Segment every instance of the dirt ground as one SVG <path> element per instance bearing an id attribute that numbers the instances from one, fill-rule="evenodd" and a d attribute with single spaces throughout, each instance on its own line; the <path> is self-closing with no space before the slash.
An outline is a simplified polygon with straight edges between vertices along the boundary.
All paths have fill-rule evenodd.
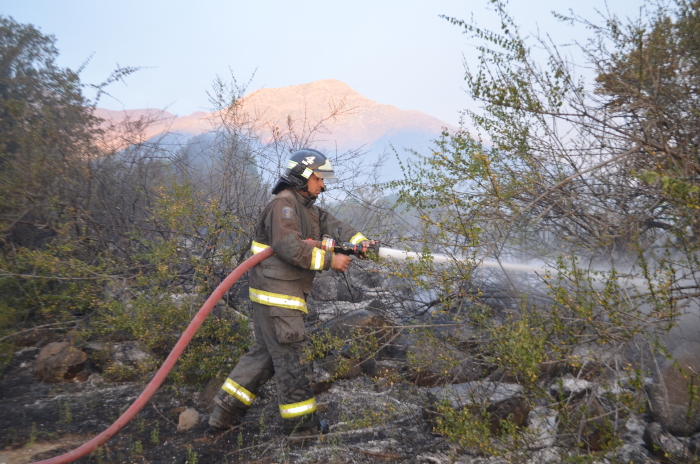
<path id="1" fill-rule="evenodd" d="M 273 382 L 265 386 L 241 426 L 215 438 L 205 435 L 207 412 L 196 403 L 202 386 L 179 387 L 166 383 L 131 423 L 105 444 L 90 455 L 74 462 L 85 464 L 90 463 L 176 464 L 305 462 L 314 463 L 435 462 L 417 455 L 439 449 L 444 453 L 450 452 L 443 441 L 430 433 L 422 420 L 417 398 L 413 402 L 410 389 L 399 386 L 390 391 L 378 390 L 372 379 L 360 378 L 336 382 L 330 390 L 317 396 L 318 402 L 328 402 L 329 408 L 320 415 L 332 425 L 331 434 L 323 437 L 297 441 L 283 437 Z M 50 458 L 73 449 L 105 429 L 135 400 L 145 383 L 100 383 L 98 375 L 85 382 L 52 384 L 37 381 L 32 374 L 32 362 L 39 348 L 24 348 L 0 379 L 0 464 L 22 464 Z M 178 415 L 186 407 L 195 407 L 200 413 L 200 423 L 187 432 L 177 432 Z"/>

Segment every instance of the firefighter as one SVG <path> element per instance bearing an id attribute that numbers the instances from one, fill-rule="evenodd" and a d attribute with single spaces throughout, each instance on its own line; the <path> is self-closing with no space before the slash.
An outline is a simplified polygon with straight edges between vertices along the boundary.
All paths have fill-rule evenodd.
<path id="1" fill-rule="evenodd" d="M 303 149 L 293 153 L 284 171 L 272 192 L 274 197 L 264 210 L 256 226 L 252 250 L 254 254 L 271 246 L 275 254 L 254 267 L 250 272 L 250 298 L 252 303 L 255 341 L 250 351 L 242 357 L 214 398 L 215 408 L 209 419 L 210 434 L 236 426 L 253 402 L 260 387 L 271 377 L 275 376 L 279 408 L 286 434 L 312 435 L 325 431 L 315 412 L 317 406 L 311 386 L 313 364 L 304 358 L 303 349 L 307 344 L 304 317 L 307 312 L 306 300 L 317 272 L 329 269 L 344 272 L 350 263 L 350 256 L 324 250 L 320 240 L 329 237 L 336 241 L 357 244 L 370 241 L 362 234 L 314 204 L 319 194 L 325 190 L 325 183 L 337 181 L 333 167 L 327 157 L 317 150 Z M 304 241 L 309 238 L 318 241 L 317 247 Z"/>

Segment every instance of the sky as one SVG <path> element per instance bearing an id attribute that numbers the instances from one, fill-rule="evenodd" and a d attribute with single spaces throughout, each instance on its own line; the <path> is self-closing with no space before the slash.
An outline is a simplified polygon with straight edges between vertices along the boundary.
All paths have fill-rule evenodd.
<path id="1" fill-rule="evenodd" d="M 464 61 L 475 62 L 474 42 L 439 15 L 474 20 L 483 27 L 498 29 L 499 23 L 487 0 L 356 0 L 352 2 L 268 0 L 200 0 L 194 1 L 172 0 L 0 0 L 0 14 L 13 17 L 19 23 L 31 23 L 44 33 L 55 35 L 60 53 L 58 64 L 75 70 L 86 64 L 80 74 L 83 82 L 96 84 L 104 81 L 117 66 L 133 66 L 142 68 L 124 81 L 111 85 L 98 106 L 112 110 L 147 108 L 165 109 L 179 116 L 212 109 L 206 94 L 217 75 L 228 80 L 232 73 L 240 84 L 248 83 L 248 91 L 302 84 L 330 78 L 342 81 L 367 98 L 405 110 L 418 110 L 453 125 L 458 125 L 461 110 L 476 107 L 464 90 Z M 568 13 L 570 9 L 586 18 L 600 18 L 596 11 L 609 11 L 622 17 L 636 17 L 643 0 L 617 0 L 606 5 L 605 0 L 547 0 L 527 1 L 519 0 L 510 2 L 509 9 L 524 34 L 547 33 L 559 44 L 585 40 L 589 32 L 580 25 L 573 27 L 554 20 L 551 11 Z"/>

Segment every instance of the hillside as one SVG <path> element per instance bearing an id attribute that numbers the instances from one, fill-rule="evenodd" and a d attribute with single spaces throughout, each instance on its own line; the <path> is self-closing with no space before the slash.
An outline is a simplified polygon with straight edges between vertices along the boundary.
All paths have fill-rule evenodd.
<path id="1" fill-rule="evenodd" d="M 342 110 L 340 115 L 323 123 L 324 130 L 316 139 L 316 147 L 345 151 L 362 147 L 367 150 L 380 154 L 390 143 L 400 150 L 404 148 L 425 149 L 431 141 L 439 135 L 443 127 L 453 128 L 439 119 L 414 110 L 403 110 L 390 105 L 377 103 L 363 96 L 344 83 L 337 80 L 327 79 L 307 84 L 278 88 L 264 88 L 247 94 L 243 99 L 242 107 L 245 112 L 262 122 L 265 127 L 284 127 L 289 117 L 295 121 L 295 126 L 299 127 L 303 124 L 314 125 L 329 116 L 331 106 L 340 106 Z M 130 109 L 119 111 L 98 108 L 95 112 L 96 116 L 115 123 L 146 117 L 154 122 L 144 130 L 147 140 L 172 131 L 186 138 L 211 130 L 216 117 L 215 113 L 196 112 L 185 116 L 180 116 L 158 109 Z"/>

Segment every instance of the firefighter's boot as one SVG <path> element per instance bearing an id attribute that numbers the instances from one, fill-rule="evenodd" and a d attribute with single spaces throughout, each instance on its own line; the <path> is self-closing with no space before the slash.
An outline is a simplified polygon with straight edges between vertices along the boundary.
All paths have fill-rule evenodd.
<path id="1" fill-rule="evenodd" d="M 232 411 L 228 411 L 219 405 L 216 405 L 212 413 L 209 418 L 209 430 L 207 430 L 207 435 L 215 435 L 235 427 L 240 424 L 240 415 Z"/>

